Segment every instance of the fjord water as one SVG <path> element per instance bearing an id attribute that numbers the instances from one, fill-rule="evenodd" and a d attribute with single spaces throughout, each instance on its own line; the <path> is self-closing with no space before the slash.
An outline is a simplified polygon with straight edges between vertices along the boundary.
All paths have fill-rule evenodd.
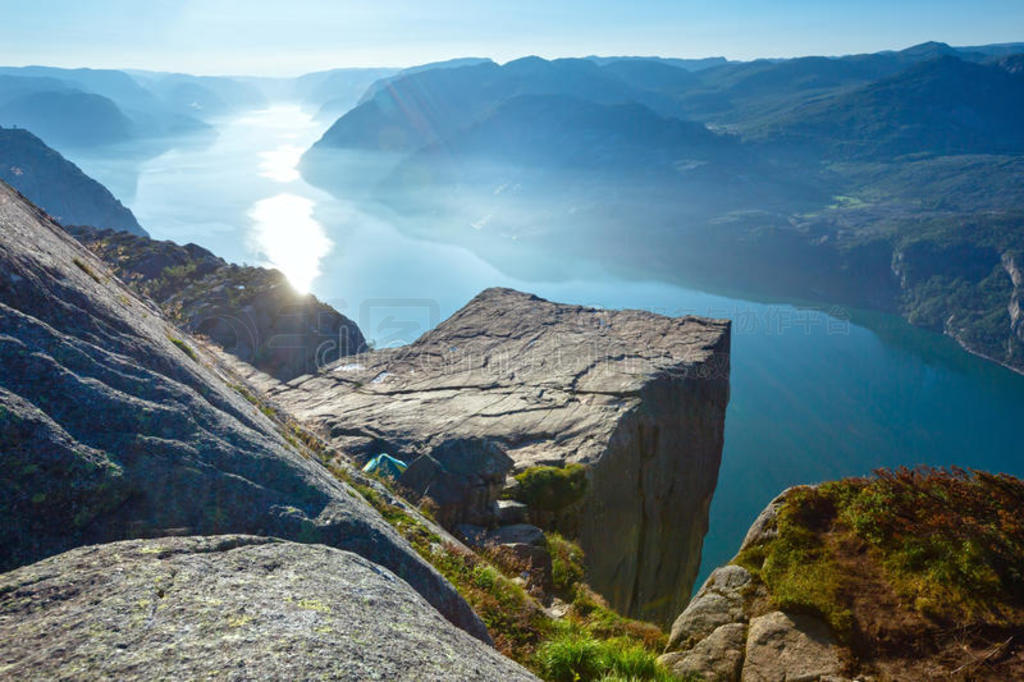
<path id="1" fill-rule="evenodd" d="M 732 298 L 662 283 L 617 279 L 597 269 L 574 271 L 560 281 L 522 281 L 506 275 L 465 248 L 415 239 L 400 232 L 382 208 L 337 198 L 305 183 L 297 170 L 298 158 L 326 128 L 296 106 L 282 105 L 217 121 L 217 139 L 200 143 L 188 141 L 142 163 L 122 155 L 72 158 L 89 174 L 108 186 L 134 213 L 154 238 L 197 243 L 230 261 L 270 265 L 281 269 L 299 290 L 309 290 L 358 322 L 367 337 L 382 346 L 410 341 L 489 286 L 510 286 L 557 301 L 615 308 L 639 308 L 672 315 L 691 313 L 734 320 L 731 387 L 724 455 L 703 556 L 702 575 L 731 557 L 756 513 L 786 486 L 868 473 L 875 467 L 922 464 L 969 467 L 1024 475 L 1024 377 L 965 353 L 949 339 L 911 327 L 896 317 L 823 306 L 818 309 Z"/>

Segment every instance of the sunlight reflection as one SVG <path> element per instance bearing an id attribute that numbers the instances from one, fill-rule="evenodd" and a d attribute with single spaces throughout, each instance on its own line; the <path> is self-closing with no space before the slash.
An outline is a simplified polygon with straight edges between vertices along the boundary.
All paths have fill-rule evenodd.
<path id="1" fill-rule="evenodd" d="M 279 182 L 286 183 L 293 182 L 299 179 L 300 175 L 297 167 L 304 150 L 301 146 L 286 144 L 271 150 L 260 153 L 259 176 Z"/>
<path id="2" fill-rule="evenodd" d="M 320 261 L 331 249 L 333 244 L 318 221 L 313 218 L 314 201 L 287 192 L 255 202 L 248 214 L 254 223 L 251 235 L 253 247 L 288 278 L 293 287 L 301 293 L 308 292 L 313 281 L 320 273 Z"/>

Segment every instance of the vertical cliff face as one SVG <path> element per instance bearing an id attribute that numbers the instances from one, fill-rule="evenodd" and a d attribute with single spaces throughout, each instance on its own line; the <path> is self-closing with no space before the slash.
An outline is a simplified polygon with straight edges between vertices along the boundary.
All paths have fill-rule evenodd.
<path id="1" fill-rule="evenodd" d="M 664 622 L 685 605 L 699 569 L 702 541 L 708 529 L 708 511 L 717 479 L 724 437 L 724 415 L 728 399 L 728 386 L 708 378 L 678 376 L 669 371 L 653 379 L 641 389 L 636 406 L 620 420 L 602 458 L 591 468 L 591 491 L 579 513 L 579 536 L 582 546 L 592 548 L 588 567 L 594 583 L 606 587 L 605 595 L 619 608 L 644 620 Z"/>
<path id="2" fill-rule="evenodd" d="M 263 386 L 287 409 L 317 427 L 339 447 L 359 456 L 384 451 L 412 460 L 455 438 L 483 438 L 501 444 L 520 471 L 539 465 L 583 464 L 588 470 L 584 497 L 563 509 L 530 518 L 578 538 L 587 555 L 590 582 L 618 611 L 666 624 L 687 602 L 696 573 L 721 457 L 729 371 L 729 322 L 691 317 L 671 318 L 640 311 L 609 311 L 553 303 L 515 291 L 491 288 L 409 347 L 349 357 L 315 375 L 281 385 L 268 381 Z"/>

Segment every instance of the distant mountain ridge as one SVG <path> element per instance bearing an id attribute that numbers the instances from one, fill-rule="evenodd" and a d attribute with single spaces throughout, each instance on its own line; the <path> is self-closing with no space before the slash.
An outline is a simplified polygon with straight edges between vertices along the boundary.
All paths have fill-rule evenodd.
<path id="1" fill-rule="evenodd" d="M 551 258 L 541 277 L 559 277 L 565 256 L 592 260 L 625 273 L 789 298 L 823 300 L 902 313 L 913 323 L 946 333 L 974 352 L 1024 372 L 1024 326 L 1019 324 L 1019 253 L 1024 251 L 1024 175 L 1024 57 L 1015 44 L 959 48 L 932 41 L 900 50 L 842 56 L 709 63 L 696 70 L 670 60 L 644 58 L 524 59 L 402 74 L 367 92 L 360 104 L 339 118 L 302 159 L 305 178 L 333 192 L 367 191 L 404 217 L 404 229 L 420 237 L 460 243 L 519 276 L 536 272 L 530 252 Z"/>

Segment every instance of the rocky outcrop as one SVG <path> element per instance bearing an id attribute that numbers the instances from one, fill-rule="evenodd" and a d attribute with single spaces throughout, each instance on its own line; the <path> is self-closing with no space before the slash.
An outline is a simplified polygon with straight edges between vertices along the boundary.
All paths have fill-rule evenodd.
<path id="1" fill-rule="evenodd" d="M 661 662 L 674 673 L 735 682 L 782 682 L 788 680 L 1006 680 L 1024 677 L 1024 653 L 1018 640 L 1024 628 L 1020 549 L 1024 540 L 1024 525 L 1006 510 L 1018 509 L 1024 497 L 1024 481 L 1009 475 L 923 468 L 876 471 L 872 476 L 790 488 L 770 502 L 752 525 L 732 563 L 715 570 L 675 622 Z M 979 587 L 978 575 L 990 576 L 987 588 Z"/>
<path id="2" fill-rule="evenodd" d="M 344 356 L 366 350 L 365 339 L 355 323 L 309 294 L 297 294 L 281 272 L 265 268 L 231 265 L 195 244 L 180 245 L 106 230 L 97 231 L 87 227 L 70 227 L 70 232 L 110 265 L 121 279 L 141 293 L 152 298 L 172 321 L 191 333 L 207 337 L 227 352 L 279 379 L 286 380 L 311 372 Z"/>
<path id="3" fill-rule="evenodd" d="M 526 670 L 447 622 L 410 586 L 391 572 L 355 554 L 327 547 L 248 536 L 213 536 L 137 540 L 79 548 L 0 576 L 0 678 L 26 680 L 159 679 L 534 680 Z"/>
<path id="4" fill-rule="evenodd" d="M 84 224 L 142 235 L 146 234 L 131 211 L 123 205 L 102 185 L 82 172 L 79 168 L 27 130 L 0 128 L 0 180 L 6 182 L 63 224 Z"/>
<path id="5" fill-rule="evenodd" d="M 1011 324 L 1011 331 L 1020 344 L 1024 344 L 1024 308 L 1021 307 L 1024 300 L 1024 263 L 1020 254 L 1012 253 L 1005 253 L 1002 258 L 1002 265 L 1011 279 L 1013 290 L 1008 307 Z"/>
<path id="6" fill-rule="evenodd" d="M 435 518 L 446 528 L 452 528 L 459 524 L 490 525 L 497 521 L 498 511 L 497 502 L 508 472 L 515 464 L 502 449 L 490 441 L 474 439 L 454 439 L 445 442 L 414 460 L 398 479 L 398 483 L 413 501 L 418 503 L 429 497 Z"/>
<path id="7" fill-rule="evenodd" d="M 409 347 L 363 354 L 284 385 L 264 385 L 273 398 L 345 451 L 369 455 L 383 450 L 411 460 L 452 438 L 481 438 L 501 444 L 519 471 L 538 464 L 585 464 L 588 482 L 584 498 L 561 513 L 554 524 L 561 532 L 577 538 L 586 553 L 590 583 L 621 613 L 666 624 L 686 604 L 697 569 L 721 456 L 725 413 L 729 392 L 729 322 L 690 317 L 670 318 L 640 311 L 612 311 L 552 303 L 524 293 L 491 288 Z"/>
<path id="8" fill-rule="evenodd" d="M 660 662 L 678 676 L 697 675 L 709 680 L 736 682 L 784 682 L 788 680 L 842 680 L 844 648 L 840 646 L 826 623 L 816 616 L 764 609 L 771 603 L 765 587 L 744 568 L 737 565 L 727 565 L 714 570 L 686 608 L 674 622 L 665 654 L 660 657 Z M 770 504 L 754 523 L 743 544 L 744 548 L 775 538 L 774 519 L 786 492 Z"/>
<path id="9" fill-rule="evenodd" d="M 239 533 L 268 535 L 351 550 L 401 576 L 450 621 L 482 639 L 489 639 L 482 623 L 448 583 L 415 552 L 356 492 L 334 477 L 277 423 L 254 405 L 236 379 L 110 273 L 104 264 L 43 214 L 0 183 L 0 518 L 0 570 L 8 570 L 78 546 L 138 537 Z"/>

